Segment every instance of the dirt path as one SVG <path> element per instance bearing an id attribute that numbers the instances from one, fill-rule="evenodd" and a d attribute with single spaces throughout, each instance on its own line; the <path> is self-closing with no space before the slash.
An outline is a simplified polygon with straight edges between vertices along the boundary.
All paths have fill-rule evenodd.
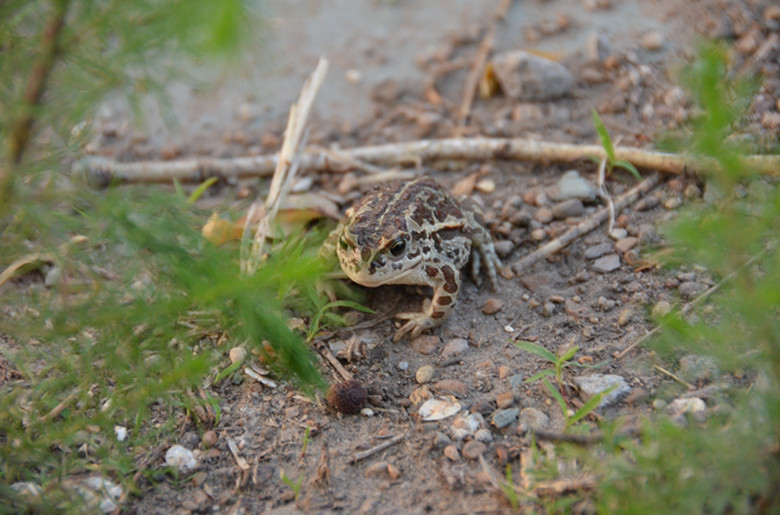
<path id="1" fill-rule="evenodd" d="M 183 428 L 182 444 L 200 452 L 201 465 L 191 480 L 146 487 L 131 509 L 143 513 L 222 511 L 232 513 L 286 512 L 439 513 L 505 512 L 510 507 L 486 476 L 486 469 L 500 473 L 528 447 L 527 428 L 562 431 L 565 419 L 543 385 L 523 381 L 549 365 L 513 345 L 514 340 L 532 341 L 552 351 L 580 346 L 574 360 L 583 365 L 605 363 L 596 370 L 573 368 L 565 378 L 573 406 L 581 406 L 587 397 L 579 378 L 612 375 L 622 395 L 597 413 L 601 418 L 626 417 L 629 425 L 668 401 L 668 380 L 641 347 L 624 355 L 620 353 L 652 328 L 648 312 L 665 302 L 688 301 L 715 282 L 704 269 L 659 271 L 645 264 L 642 252 L 661 242 L 657 224 L 674 217 L 681 203 L 702 201 L 703 185 L 690 177 L 668 179 L 618 216 L 614 238 L 602 226 L 517 276 L 511 267 L 540 244 L 558 236 L 602 207 L 594 198 L 573 202 L 574 195 L 559 195 L 559 180 L 569 168 L 593 185 L 596 167 L 586 161 L 570 167 L 511 162 L 468 163 L 454 162 L 420 170 L 450 187 L 474 173 L 483 180 L 472 194 L 483 206 L 507 272 L 497 292 L 466 282 L 454 315 L 439 329 L 413 341 L 391 342 L 394 312 L 416 310 L 424 298 L 393 286 L 371 291 L 370 305 L 380 310 L 379 322 L 339 333 L 324 342 L 336 355 L 348 344 L 360 343 L 363 352 L 346 365 L 368 392 L 370 415 L 345 416 L 302 397 L 289 385 L 267 388 L 247 378 L 242 385 L 222 385 L 218 390 L 222 411 L 215 448 L 205 449 L 195 426 Z M 256 66 L 212 92 L 200 93 L 183 85 L 172 86 L 180 128 L 172 132 L 153 119 L 144 136 L 114 121 L 123 114 L 118 104 L 104 108 L 104 132 L 92 148 L 97 153 L 128 160 L 198 155 L 236 156 L 276 151 L 288 107 L 320 54 L 333 61 L 311 122 L 313 143 L 342 146 L 451 136 L 468 67 L 499 2 L 469 1 L 406 2 L 349 0 L 324 9 L 319 2 L 269 2 L 269 41 Z M 466 134 L 595 144 L 591 107 L 598 109 L 611 133 L 625 145 L 651 148 L 654 138 L 688 119 L 690 104 L 671 78 L 695 34 L 732 37 L 744 51 L 737 58 L 777 73 L 777 46 L 760 56 L 761 43 L 779 31 L 762 13 L 768 2 L 743 2 L 603 1 L 565 2 L 559 0 L 515 2 L 497 28 L 493 56 L 521 48 L 552 54 L 571 73 L 571 85 L 559 98 L 511 99 L 501 95 L 475 101 Z M 424 421 L 419 414 L 420 402 L 430 395 L 460 404 L 461 413 L 440 421 Z M 751 128 L 771 141 L 780 126 L 777 103 L 756 106 Z M 348 186 L 354 175 L 317 175 L 311 188 L 341 192 L 344 208 L 360 194 Z M 631 177 L 618 175 L 608 184 L 612 195 L 618 196 L 633 185 Z M 353 456 L 396 436 L 395 444 L 353 464 Z M 444 65 L 462 58 L 467 65 L 428 82 Z M 280 478 L 282 473 L 294 482 L 302 478 L 299 499 Z M 420 385 L 417 374 L 423 366 L 432 366 L 432 378 Z M 760 27 L 755 44 L 744 41 L 754 26 Z M 777 101 L 780 90 L 775 82 L 765 94 Z M 228 442 L 249 465 L 240 469 Z M 431 105 L 431 83 L 444 101 Z M 221 193 L 232 196 L 240 185 L 227 185 Z M 302 455 L 306 430 L 311 441 Z"/>

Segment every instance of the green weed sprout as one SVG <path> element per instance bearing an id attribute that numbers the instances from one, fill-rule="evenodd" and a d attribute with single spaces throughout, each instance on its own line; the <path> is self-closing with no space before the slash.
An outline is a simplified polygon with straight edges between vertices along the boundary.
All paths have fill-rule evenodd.
<path id="1" fill-rule="evenodd" d="M 626 160 L 617 160 L 612 140 L 604 124 L 596 110 L 592 108 L 592 116 L 594 125 L 606 154 L 606 174 L 609 175 L 614 168 L 621 168 L 630 172 L 637 180 L 641 180 L 641 176 L 639 172 L 633 164 Z"/>

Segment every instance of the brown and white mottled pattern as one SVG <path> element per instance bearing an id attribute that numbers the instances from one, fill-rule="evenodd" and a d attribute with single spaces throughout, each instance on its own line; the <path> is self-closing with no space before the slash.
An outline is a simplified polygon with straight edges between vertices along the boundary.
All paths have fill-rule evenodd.
<path id="1" fill-rule="evenodd" d="M 350 279 L 359 284 L 371 287 L 389 284 L 427 285 L 433 288 L 433 297 L 425 301 L 421 312 L 399 313 L 396 317 L 408 321 L 395 333 L 394 342 L 409 334 L 414 338 L 427 329 L 439 326 L 454 308 L 461 283 L 461 269 L 471 259 L 472 276 L 476 282 L 482 265 L 492 286 L 496 288 L 496 270 L 501 264 L 495 252 L 490 235 L 484 227 L 480 216 L 451 197 L 443 187 L 430 178 L 420 178 L 415 180 L 394 182 L 374 189 L 347 211 L 347 217 L 331 235 L 328 245 L 335 246 L 342 269 Z"/>

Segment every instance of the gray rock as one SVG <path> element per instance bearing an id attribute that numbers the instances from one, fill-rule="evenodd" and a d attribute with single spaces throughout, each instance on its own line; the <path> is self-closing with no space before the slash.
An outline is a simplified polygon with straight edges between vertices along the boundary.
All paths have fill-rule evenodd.
<path id="1" fill-rule="evenodd" d="M 474 434 L 474 439 L 479 442 L 488 443 L 493 441 L 493 436 L 490 430 L 485 428 L 477 430 Z"/>
<path id="2" fill-rule="evenodd" d="M 543 411 L 530 407 L 522 410 L 519 415 L 519 420 L 522 425 L 533 431 L 543 430 L 547 428 L 549 424 L 549 418 Z"/>
<path id="3" fill-rule="evenodd" d="M 551 100 L 569 94 L 574 83 L 574 79 L 571 73 L 562 64 L 519 50 L 498 54 L 492 61 L 495 76 L 503 91 L 508 97 L 518 100 Z"/>
<path id="4" fill-rule="evenodd" d="M 594 259 L 602 256 L 608 253 L 613 249 L 613 245 L 609 243 L 603 243 L 592 246 L 585 250 L 584 254 L 587 259 Z"/>
<path id="5" fill-rule="evenodd" d="M 602 408 L 613 404 L 623 396 L 630 392 L 631 388 L 622 376 L 607 374 L 593 374 L 586 376 L 581 376 L 574 379 L 575 384 L 580 388 L 580 396 L 585 401 L 615 385 L 617 387 L 604 397 L 597 407 Z"/>
<path id="6" fill-rule="evenodd" d="M 719 376 L 720 370 L 717 362 L 714 357 L 690 354 L 681 358 L 680 362 L 679 375 L 688 382 L 695 383 L 701 381 L 710 381 Z"/>
<path id="7" fill-rule="evenodd" d="M 692 299 L 707 289 L 706 285 L 698 282 L 692 281 L 685 281 L 678 286 L 678 290 L 680 294 L 684 299 L 688 300 Z"/>
<path id="8" fill-rule="evenodd" d="M 598 190 L 591 182 L 583 178 L 577 170 L 568 170 L 558 181 L 555 186 L 555 193 L 552 197 L 557 201 L 561 201 L 574 198 L 579 199 L 585 202 L 591 202 L 596 199 Z"/>
<path id="9" fill-rule="evenodd" d="M 167 465 L 175 468 L 182 473 L 187 473 L 198 467 L 198 461 L 191 450 L 187 449 L 180 445 L 174 445 L 167 450 L 165 457 L 165 461 Z"/>
<path id="10" fill-rule="evenodd" d="M 196 432 L 192 431 L 187 431 L 180 437 L 179 444 L 185 448 L 191 450 L 195 448 L 200 442 L 200 438 Z"/>
<path id="11" fill-rule="evenodd" d="M 617 254 L 610 254 L 597 259 L 593 264 L 593 269 L 599 272 L 606 273 L 619 269 L 621 265 L 620 258 Z"/>
<path id="12" fill-rule="evenodd" d="M 437 449 L 444 449 L 448 445 L 452 443 L 450 438 L 444 433 L 440 431 L 436 431 L 434 438 L 434 447 Z"/>
<path id="13" fill-rule="evenodd" d="M 524 376 L 521 374 L 515 374 L 507 378 L 509 382 L 512 389 L 515 389 L 520 387 L 523 386 L 524 382 Z"/>
<path id="14" fill-rule="evenodd" d="M 495 413 L 492 418 L 492 422 L 498 429 L 505 427 L 509 425 L 517 419 L 520 411 L 518 408 L 510 408 L 508 409 L 500 410 Z"/>
<path id="15" fill-rule="evenodd" d="M 465 352 L 468 348 L 468 343 L 465 339 L 461 338 L 456 338 L 447 343 L 442 351 L 442 357 L 447 358 L 457 356 Z"/>
<path id="16" fill-rule="evenodd" d="M 511 214 L 508 220 L 511 224 L 517 227 L 527 227 L 530 223 L 532 219 L 531 214 L 525 211 L 518 211 Z"/>
<path id="17" fill-rule="evenodd" d="M 580 217 L 584 212 L 584 207 L 582 201 L 576 198 L 572 198 L 556 204 L 553 208 L 553 216 L 557 219 L 564 219 L 572 217 Z"/>
<path id="18" fill-rule="evenodd" d="M 589 35 L 586 42 L 586 52 L 588 60 L 592 62 L 603 62 L 612 52 L 612 48 L 608 37 L 606 34 L 599 32 L 594 32 Z"/>
<path id="19" fill-rule="evenodd" d="M 507 240 L 500 240 L 493 243 L 497 255 L 502 259 L 507 258 L 514 248 L 514 242 Z"/>
<path id="20" fill-rule="evenodd" d="M 547 207 L 540 207 L 534 215 L 534 218 L 541 223 L 544 224 L 548 223 L 552 221 L 554 217 L 553 211 Z"/>

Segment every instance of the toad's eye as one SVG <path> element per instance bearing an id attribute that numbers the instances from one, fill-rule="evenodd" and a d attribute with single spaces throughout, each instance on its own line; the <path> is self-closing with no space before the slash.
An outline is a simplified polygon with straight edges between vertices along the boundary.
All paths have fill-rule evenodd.
<path id="1" fill-rule="evenodd" d="M 349 247 L 349 245 L 346 240 L 344 236 L 341 236 L 339 239 L 339 244 L 342 250 L 346 251 Z"/>
<path id="2" fill-rule="evenodd" d="M 397 257 L 401 256 L 404 252 L 406 247 L 406 241 L 402 238 L 398 238 L 393 241 L 389 247 L 389 251 L 391 255 Z"/>

